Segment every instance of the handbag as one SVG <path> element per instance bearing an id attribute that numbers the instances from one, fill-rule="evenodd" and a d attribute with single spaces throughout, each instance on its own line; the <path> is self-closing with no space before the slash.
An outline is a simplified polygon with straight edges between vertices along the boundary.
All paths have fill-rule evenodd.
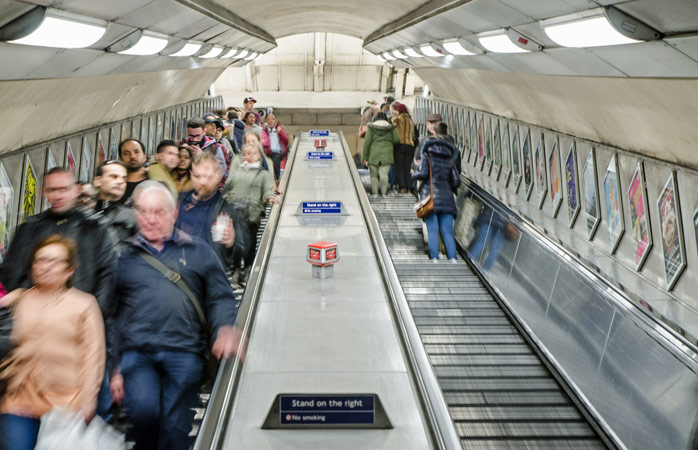
<path id="1" fill-rule="evenodd" d="M 187 297 L 195 310 L 207 343 L 206 350 L 206 357 L 204 367 L 204 385 L 214 380 L 218 371 L 218 362 L 211 352 L 210 345 L 210 341 L 211 335 L 209 326 L 202 308 L 194 294 L 178 272 L 172 269 L 144 250 L 139 249 L 137 253 L 146 262 L 161 273 L 171 282 L 177 286 Z"/>
<path id="2" fill-rule="evenodd" d="M 422 219 L 427 216 L 434 212 L 433 189 L 431 158 L 429 154 L 429 166 L 430 188 L 430 194 L 426 197 L 415 204 L 414 209 L 419 219 Z"/>
<path id="3" fill-rule="evenodd" d="M 99 416 L 95 416 L 87 426 L 81 413 L 58 407 L 42 415 L 35 450 L 122 450 L 126 448 L 124 435 L 118 432 L 104 422 Z"/>

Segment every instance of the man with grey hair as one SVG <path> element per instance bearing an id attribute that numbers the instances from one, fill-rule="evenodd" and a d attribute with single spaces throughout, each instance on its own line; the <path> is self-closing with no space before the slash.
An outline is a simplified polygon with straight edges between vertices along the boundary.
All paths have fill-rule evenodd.
<path id="1" fill-rule="evenodd" d="M 193 237 L 175 228 L 177 214 L 176 203 L 169 190 L 160 183 L 149 180 L 138 185 L 133 196 L 133 206 L 139 230 L 137 235 L 129 239 L 120 257 L 116 275 L 116 322 L 109 334 L 116 360 L 111 386 L 113 400 L 126 406 L 131 424 L 126 438 L 136 443 L 134 449 L 188 449 L 190 444 L 188 437 L 202 379 L 209 331 L 213 343 L 211 352 L 217 359 L 228 358 L 240 348 L 240 333 L 234 325 L 236 316 L 235 297 L 220 263 L 210 246 L 197 237 Z"/>

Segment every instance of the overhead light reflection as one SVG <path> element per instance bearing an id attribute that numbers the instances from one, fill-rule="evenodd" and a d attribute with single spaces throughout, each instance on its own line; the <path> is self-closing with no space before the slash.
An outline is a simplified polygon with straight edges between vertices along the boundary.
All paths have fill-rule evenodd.
<path id="1" fill-rule="evenodd" d="M 48 47 L 59 48 L 83 48 L 91 46 L 102 38 L 106 31 L 106 25 L 104 26 L 82 22 L 75 20 L 56 17 L 46 17 L 38 28 L 26 37 L 8 42 L 18 44 Z"/>
<path id="2" fill-rule="evenodd" d="M 143 35 L 134 46 L 126 50 L 117 53 L 128 55 L 151 55 L 156 54 L 166 48 L 168 41 L 168 39 L 161 38 Z"/>
<path id="3" fill-rule="evenodd" d="M 182 57 L 187 56 L 191 56 L 196 53 L 201 49 L 201 44 L 187 43 L 181 50 L 171 55 L 172 56 Z"/>

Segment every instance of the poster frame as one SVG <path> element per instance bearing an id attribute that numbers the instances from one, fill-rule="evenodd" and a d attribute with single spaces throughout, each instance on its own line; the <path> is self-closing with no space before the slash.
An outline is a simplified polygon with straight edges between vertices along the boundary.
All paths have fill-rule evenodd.
<path id="1" fill-rule="evenodd" d="M 650 252 L 653 246 L 651 222 L 649 215 L 648 201 L 646 187 L 644 168 L 644 163 L 639 160 L 628 185 L 627 192 L 627 198 L 631 223 L 631 228 L 635 229 L 635 220 L 632 214 L 634 210 L 632 200 L 633 196 L 631 193 L 637 179 L 639 192 L 641 202 L 645 212 L 642 218 L 638 216 L 638 220 L 644 220 L 647 243 L 644 249 L 640 250 L 640 244 L 644 241 L 645 235 L 642 241 L 636 241 L 634 232 L 632 237 L 635 260 L 635 270 L 640 271 Z"/>
<path id="2" fill-rule="evenodd" d="M 563 192 L 562 181 L 562 173 L 561 168 L 559 136 L 556 135 L 553 140 L 553 144 L 548 157 L 549 187 L 551 199 L 552 213 L 552 217 L 556 218 L 562 203 Z M 557 196 L 554 184 L 555 180 L 554 176 L 557 177 Z"/>
<path id="3" fill-rule="evenodd" d="M 39 181 L 35 170 L 28 153 L 25 153 L 22 166 L 21 189 L 21 193 L 19 205 L 18 220 L 18 225 L 24 223 L 26 219 L 38 213 L 40 208 L 37 208 L 40 199 L 39 192 Z M 27 176 L 30 172 L 34 179 L 34 193 L 33 212 L 29 215 L 25 215 L 25 202 L 27 198 Z"/>
<path id="4" fill-rule="evenodd" d="M 587 240 L 592 241 L 595 234 L 601 221 L 598 176 L 595 147 L 591 147 L 582 172 L 582 191 L 584 194 L 584 198 L 585 212 L 587 220 Z M 592 187 L 595 195 L 594 202 L 596 216 L 590 216 L 588 209 L 588 201 L 591 200 L 587 198 L 588 189 L 586 184 L 587 180 L 585 176 L 586 171 L 589 164 L 591 164 L 591 168 L 593 179 L 593 183 Z M 594 217 L 594 222 L 590 225 L 589 217 Z"/>
<path id="5" fill-rule="evenodd" d="M 567 156 L 565 159 L 565 175 L 564 179 L 567 187 L 567 199 L 568 223 L 569 229 L 573 227 L 579 214 L 581 208 L 580 203 L 580 195 L 578 169 L 576 153 L 576 143 L 574 140 L 570 145 Z M 570 194 L 571 182 L 574 187 L 574 195 Z M 571 203 L 574 198 L 575 206 Z M 570 174 L 570 163 L 572 169 Z"/>
<path id="6" fill-rule="evenodd" d="M 485 166 L 486 175 L 488 176 L 491 174 L 493 166 L 492 144 L 492 122 L 491 117 L 487 116 L 486 119 L 484 131 L 485 157 Z"/>
<path id="7" fill-rule="evenodd" d="M 471 139 L 470 142 L 471 149 L 468 163 L 472 163 L 473 167 L 477 166 L 478 156 L 478 142 L 477 123 L 477 119 L 476 114 L 473 110 L 471 119 L 470 136 Z"/>
<path id="8" fill-rule="evenodd" d="M 478 145 L 477 164 L 480 166 L 479 169 L 482 173 L 485 165 L 485 144 L 484 127 L 482 114 L 479 115 L 477 133 Z"/>
<path id="9" fill-rule="evenodd" d="M 5 168 L 4 163 L 0 160 L 0 192 L 7 190 L 8 194 L 8 198 L 7 207 L 3 208 L 5 217 L 3 218 L 0 214 L 0 232 L 2 232 L 4 227 L 4 236 L 0 233 L 0 262 L 4 261 L 6 252 L 9 248 L 12 228 L 14 208 L 14 199 L 15 195 L 14 188 Z"/>
<path id="10" fill-rule="evenodd" d="M 493 118 L 492 134 L 493 134 L 492 138 L 493 166 L 493 174 L 495 181 L 499 180 L 501 174 L 502 164 L 501 143 L 500 126 L 498 118 Z M 497 163 L 497 156 L 499 156 L 499 163 Z"/>
<path id="11" fill-rule="evenodd" d="M 511 177 L 512 170 L 511 167 L 511 142 L 509 136 L 509 127 L 507 122 L 503 121 L 500 125 L 501 138 L 502 162 L 503 178 L 502 183 L 505 188 L 508 187 Z"/>
<path id="12" fill-rule="evenodd" d="M 521 183 L 522 178 L 521 165 L 523 160 L 521 154 L 521 148 L 519 144 L 519 127 L 516 125 L 512 125 L 514 126 L 514 130 L 511 137 L 512 161 L 513 187 L 514 193 L 518 193 Z M 515 168 L 514 161 L 514 155 L 518 163 Z"/>
<path id="13" fill-rule="evenodd" d="M 529 201 L 533 191 L 534 182 L 534 178 L 533 153 L 531 149 L 531 142 L 530 129 L 526 127 L 525 135 L 522 146 L 523 180 L 524 180 L 525 196 L 526 200 Z M 528 164 L 528 169 L 529 180 L 526 180 L 526 166 Z"/>
<path id="14" fill-rule="evenodd" d="M 91 172 L 93 172 L 93 162 L 94 158 L 91 150 L 89 145 L 89 141 L 87 135 L 83 135 L 81 138 L 81 153 L 79 174 L 78 178 L 79 182 L 89 183 L 92 181 Z"/>
<path id="15" fill-rule="evenodd" d="M 613 153 L 604 177 L 604 197 L 606 209 L 606 225 L 608 233 L 610 251 L 610 255 L 614 255 L 625 232 L 624 216 L 622 196 L 622 188 L 620 184 L 620 177 L 618 167 L 618 161 L 617 154 Z M 614 189 L 618 198 L 618 208 L 614 210 L 618 219 L 619 230 L 615 236 L 611 227 L 614 222 L 611 218 L 609 211 L 611 211 L 607 186 L 607 180 L 615 184 Z"/>
<path id="16" fill-rule="evenodd" d="M 662 189 L 657 199 L 658 218 L 660 226 L 660 233 L 662 244 L 665 278 L 667 291 L 671 291 L 686 268 L 687 262 L 684 233 L 682 221 L 682 214 L 679 196 L 678 184 L 676 171 L 672 171 Z M 662 212 L 662 204 L 668 189 L 673 196 L 674 213 L 675 233 L 679 251 L 680 263 L 671 276 L 667 266 L 667 250 L 664 224 L 666 216 Z"/>
<path id="17" fill-rule="evenodd" d="M 547 164 L 545 153 L 545 143 L 544 134 L 541 133 L 536 149 L 534 158 L 535 170 L 535 181 L 538 198 L 538 209 L 542 209 L 548 190 L 548 180 L 546 162 Z"/>
<path id="18" fill-rule="evenodd" d="M 76 164 L 74 153 L 69 139 L 65 141 L 65 148 L 64 167 L 66 170 L 70 170 L 73 174 L 76 180 L 78 179 L 78 173 L 79 169 Z"/>

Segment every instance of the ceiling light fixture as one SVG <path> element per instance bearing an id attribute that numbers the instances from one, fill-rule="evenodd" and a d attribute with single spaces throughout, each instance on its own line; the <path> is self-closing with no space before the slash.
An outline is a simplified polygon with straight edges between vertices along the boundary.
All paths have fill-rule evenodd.
<path id="1" fill-rule="evenodd" d="M 246 57 L 249 53 L 249 51 L 244 49 L 241 49 L 239 53 L 234 56 L 235 59 L 242 59 Z"/>
<path id="2" fill-rule="evenodd" d="M 236 55 L 235 54 L 239 52 L 240 50 L 236 48 L 231 48 L 231 49 L 219 58 L 224 59 L 232 58 Z"/>
<path id="3" fill-rule="evenodd" d="M 389 53 L 390 52 L 386 52 L 388 51 L 384 52 L 381 55 L 385 60 L 390 61 L 397 59 Z"/>
<path id="4" fill-rule="evenodd" d="M 223 50 L 223 47 L 215 46 L 214 45 L 208 52 L 203 55 L 199 56 L 202 58 L 208 59 L 213 58 L 221 54 Z"/>
<path id="5" fill-rule="evenodd" d="M 107 22 L 62 11 L 45 10 L 37 12 L 33 10 L 16 20 L 21 21 L 25 16 L 29 17 L 44 13 L 44 19 L 28 34 L 13 40 L 8 40 L 9 43 L 27 45 L 58 48 L 83 48 L 91 46 L 101 39 L 107 30 Z"/>
<path id="6" fill-rule="evenodd" d="M 168 39 L 166 38 L 143 34 L 135 45 L 126 50 L 117 53 L 128 55 L 152 55 L 160 52 L 167 47 Z"/>
<path id="7" fill-rule="evenodd" d="M 420 45 L 420 50 L 425 56 L 436 57 L 441 57 L 445 56 L 444 54 L 433 47 L 432 44 L 425 44 L 421 46 Z"/>
<path id="8" fill-rule="evenodd" d="M 540 26 L 550 39 L 561 46 L 579 48 L 629 44 L 650 40 L 660 39 L 660 35 L 657 31 L 638 21 L 632 17 L 614 7 L 605 7 L 584 11 L 577 13 L 541 21 Z"/>
<path id="9" fill-rule="evenodd" d="M 251 52 L 248 56 L 243 59 L 250 61 L 251 61 L 255 59 L 259 53 Z"/>
<path id="10" fill-rule="evenodd" d="M 524 53 L 529 51 L 516 45 L 509 37 L 505 31 L 500 31 L 495 34 L 479 36 L 479 41 L 485 49 L 495 53 Z"/>
<path id="11" fill-rule="evenodd" d="M 452 55 L 465 56 L 469 56 L 477 54 L 469 50 L 464 47 L 462 43 L 458 40 L 454 41 L 443 41 L 443 45 L 446 51 L 447 51 Z"/>
<path id="12" fill-rule="evenodd" d="M 191 43 L 187 43 L 181 50 L 171 55 L 172 56 L 180 57 L 191 56 L 198 52 L 201 48 L 201 44 Z"/>
<path id="13" fill-rule="evenodd" d="M 382 63 L 384 63 L 388 61 L 379 54 L 377 55 L 375 55 L 378 60 Z"/>
<path id="14" fill-rule="evenodd" d="M 395 49 L 390 53 L 394 56 L 399 59 L 406 59 L 408 56 L 400 51 L 399 49 Z"/>
<path id="15" fill-rule="evenodd" d="M 407 47 L 403 49 L 403 52 L 409 56 L 410 57 L 421 58 L 424 56 L 420 54 L 417 51 L 410 47 Z"/>

